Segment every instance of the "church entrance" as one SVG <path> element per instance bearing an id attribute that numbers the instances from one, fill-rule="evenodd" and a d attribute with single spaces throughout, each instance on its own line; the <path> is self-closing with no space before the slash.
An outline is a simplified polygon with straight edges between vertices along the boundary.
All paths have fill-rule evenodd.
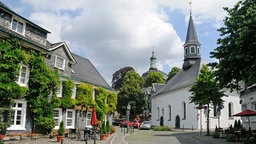
<path id="1" fill-rule="evenodd" d="M 175 128 L 180 128 L 180 118 L 178 114 L 175 119 Z"/>

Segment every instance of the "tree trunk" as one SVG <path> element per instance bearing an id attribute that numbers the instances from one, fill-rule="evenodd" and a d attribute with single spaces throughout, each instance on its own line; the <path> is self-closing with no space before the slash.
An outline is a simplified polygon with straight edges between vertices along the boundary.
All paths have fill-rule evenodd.
<path id="1" fill-rule="evenodd" d="M 205 135 L 210 136 L 209 122 L 209 112 L 210 114 L 209 104 L 207 104 L 207 134 Z"/>

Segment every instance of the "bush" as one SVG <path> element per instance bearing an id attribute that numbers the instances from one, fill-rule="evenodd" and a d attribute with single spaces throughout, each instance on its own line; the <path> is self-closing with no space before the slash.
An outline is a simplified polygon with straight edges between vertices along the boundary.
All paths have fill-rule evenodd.
<path id="1" fill-rule="evenodd" d="M 152 129 L 155 131 L 171 131 L 173 129 L 171 127 L 165 126 L 156 126 Z"/>
<path id="2" fill-rule="evenodd" d="M 110 132 L 111 130 L 111 128 L 108 120 L 106 123 L 106 132 Z"/>
<path id="3" fill-rule="evenodd" d="M 58 136 L 64 136 L 64 130 L 65 132 L 64 127 L 64 123 L 65 122 L 61 121 L 58 132 Z"/>
<path id="4" fill-rule="evenodd" d="M 214 132 L 213 134 L 212 132 L 212 137 L 215 138 L 220 138 L 220 133 L 218 132 Z"/>
<path id="5" fill-rule="evenodd" d="M 233 134 L 228 134 L 226 138 L 227 141 L 230 142 L 235 142 L 236 140 L 236 136 Z"/>

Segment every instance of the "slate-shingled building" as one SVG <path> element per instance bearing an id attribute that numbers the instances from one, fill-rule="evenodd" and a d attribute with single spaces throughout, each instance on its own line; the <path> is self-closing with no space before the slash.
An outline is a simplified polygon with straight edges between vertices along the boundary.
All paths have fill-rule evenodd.
<path id="1" fill-rule="evenodd" d="M 95 88 L 102 87 L 109 91 L 112 91 L 112 89 L 89 60 L 75 54 L 71 52 L 67 44 L 63 42 L 52 43 L 47 40 L 47 36 L 50 32 L 25 18 L 19 15 L 2 3 L 0 1 L 0 40 L 7 39 L 11 37 L 17 38 L 21 42 L 22 48 L 27 49 L 32 49 L 41 52 L 45 57 L 45 61 L 48 67 L 52 69 L 58 68 L 60 77 L 60 91 L 57 92 L 58 97 L 62 97 L 62 82 L 68 79 L 72 79 L 76 85 L 82 83 L 80 82 L 91 84 Z M 60 121 L 64 121 L 65 125 L 65 129 L 74 128 L 79 128 L 83 129 L 90 124 L 91 115 L 89 111 L 86 115 L 82 115 L 74 109 L 65 109 L 59 108 L 54 110 L 54 118 L 56 122 L 55 130 L 59 125 Z M 27 107 L 27 103 L 25 99 L 15 100 L 15 104 L 11 107 L 15 112 L 13 123 L 7 130 L 10 132 L 13 131 L 24 131 L 28 132 L 32 131 L 31 124 L 31 118 L 28 113 Z M 19 75 L 19 79 L 24 79 L 24 81 L 17 81 L 17 83 L 21 85 L 26 87 L 29 79 L 29 70 L 28 66 L 21 64 L 21 71 L 26 75 Z M 72 97 L 75 98 L 76 92 L 76 86 L 73 91 Z"/>

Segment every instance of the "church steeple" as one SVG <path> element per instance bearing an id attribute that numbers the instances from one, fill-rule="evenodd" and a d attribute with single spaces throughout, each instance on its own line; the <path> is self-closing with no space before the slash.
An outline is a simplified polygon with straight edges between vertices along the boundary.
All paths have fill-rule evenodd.
<path id="1" fill-rule="evenodd" d="M 190 15 L 188 27 L 187 32 L 186 40 L 184 45 L 184 60 L 183 69 L 187 69 L 188 68 L 192 65 L 194 60 L 201 58 L 200 53 L 200 45 L 201 45 L 198 40 L 194 24 L 192 16 L 192 13 L 190 9 Z"/>
<path id="2" fill-rule="evenodd" d="M 150 59 L 150 69 L 148 70 L 157 70 L 156 66 L 156 62 L 157 60 L 155 56 L 154 55 L 154 51 L 152 51 L 152 55 Z"/>

